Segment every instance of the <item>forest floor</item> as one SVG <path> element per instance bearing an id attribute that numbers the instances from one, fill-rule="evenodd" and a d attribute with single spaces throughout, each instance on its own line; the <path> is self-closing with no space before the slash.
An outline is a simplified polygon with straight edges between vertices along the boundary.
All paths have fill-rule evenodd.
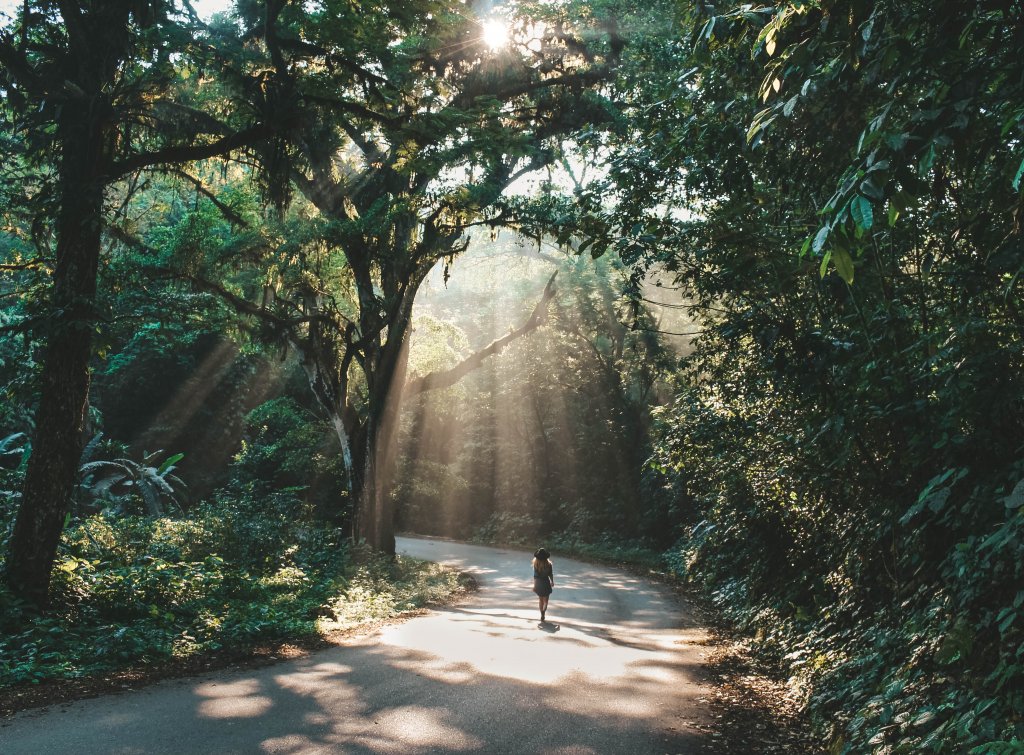
<path id="1" fill-rule="evenodd" d="M 740 640 L 718 625 L 713 613 L 705 606 L 697 609 L 697 616 L 711 628 L 703 644 L 705 648 L 704 680 L 707 693 L 701 701 L 707 708 L 708 714 L 703 721 L 690 724 L 708 736 L 702 751 L 717 755 L 747 753 L 783 753 L 797 755 L 816 755 L 823 752 L 800 713 L 798 702 L 779 673 L 752 655 Z M 313 652 L 340 645 L 354 636 L 430 613 L 432 608 L 453 607 L 466 602 L 477 588 L 471 575 L 462 575 L 460 581 L 464 589 L 447 600 L 422 609 L 407 612 L 396 619 L 372 623 L 294 641 L 262 645 L 238 651 L 226 651 L 178 659 L 155 665 L 141 666 L 81 679 L 47 681 L 39 684 L 0 689 L 0 718 L 7 718 L 17 712 L 138 689 L 162 680 L 186 678 L 215 671 L 254 669 L 308 656 Z M 691 606 L 700 603 L 684 594 L 680 597 Z"/>
<path id="2" fill-rule="evenodd" d="M 825 751 L 802 714 L 799 701 L 780 672 L 756 657 L 741 640 L 722 629 L 712 629 L 708 644 L 706 667 L 707 678 L 712 691 L 708 704 L 713 718 L 712 735 L 716 739 L 715 753 L 764 753 L 792 755 L 819 755 Z"/>

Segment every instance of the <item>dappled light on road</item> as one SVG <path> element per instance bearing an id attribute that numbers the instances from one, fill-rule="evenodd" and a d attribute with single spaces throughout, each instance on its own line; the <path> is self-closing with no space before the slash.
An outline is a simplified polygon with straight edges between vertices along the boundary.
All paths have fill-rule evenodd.
<path id="1" fill-rule="evenodd" d="M 417 658 L 409 663 L 438 680 L 458 682 L 469 672 L 539 684 L 551 684 L 583 668 L 588 675 L 605 680 L 636 675 L 635 665 L 643 662 L 653 652 L 664 652 L 659 649 L 631 646 L 628 639 L 616 643 L 607 633 L 604 627 L 584 622 L 550 622 L 559 630 L 557 639 L 538 629 L 535 610 L 523 610 L 510 612 L 499 609 L 469 610 L 455 608 L 414 623 L 389 627 L 380 635 L 386 646 L 421 651 L 429 656 L 428 662 Z"/>
<path id="2" fill-rule="evenodd" d="M 155 685 L 137 693 L 76 703 L 61 715 L 62 727 L 45 727 L 26 714 L 3 731 L 5 755 L 36 752 L 123 753 L 257 752 L 302 755 L 317 753 L 356 753 L 521 752 L 550 754 L 695 752 L 704 740 L 703 688 L 699 680 L 703 631 L 690 620 L 669 591 L 616 570 L 594 567 L 554 556 L 556 586 L 546 623 L 540 623 L 530 586 L 529 553 L 402 538 L 400 550 L 472 572 L 481 584 L 480 591 L 462 604 L 389 626 L 310 656 L 268 667 Z"/>
<path id="3" fill-rule="evenodd" d="M 216 685 L 212 683 L 198 686 L 194 689 L 195 694 L 206 699 L 199 704 L 198 711 L 200 716 L 206 718 L 253 718 L 266 714 L 273 706 L 273 700 L 268 696 L 259 694 L 260 685 L 253 680 L 245 679 L 233 683 Z"/>

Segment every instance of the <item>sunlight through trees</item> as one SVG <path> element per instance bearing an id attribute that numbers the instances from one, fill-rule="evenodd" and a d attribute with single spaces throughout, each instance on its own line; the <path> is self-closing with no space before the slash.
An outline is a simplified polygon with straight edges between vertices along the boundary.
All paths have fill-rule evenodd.
<path id="1" fill-rule="evenodd" d="M 194 654 L 393 613 L 459 587 L 457 577 L 395 560 L 395 530 L 533 546 L 645 565 L 698 590 L 786 676 L 831 752 L 1017 752 L 1024 737 L 1024 464 L 1022 219 L 1024 215 L 1024 15 L 1019 4 L 842 0 L 769 4 L 518 0 L 513 2 L 218 0 L 2 1 L 0 8 L 0 612 L 0 684 L 25 684 Z"/>

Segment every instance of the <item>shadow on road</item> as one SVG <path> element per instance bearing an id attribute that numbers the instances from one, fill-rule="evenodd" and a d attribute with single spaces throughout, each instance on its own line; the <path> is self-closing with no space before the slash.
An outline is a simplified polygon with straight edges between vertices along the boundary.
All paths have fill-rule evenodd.
<path id="1" fill-rule="evenodd" d="M 639 755 L 698 752 L 707 741 L 699 720 L 703 711 L 700 652 L 687 642 L 689 622 L 666 593 L 630 576 L 564 562 L 556 595 L 558 620 L 536 623 L 536 605 L 520 578 L 518 556 L 511 554 L 507 563 L 485 562 L 485 587 L 469 605 L 446 608 L 298 660 L 269 667 L 157 685 L 137 693 L 86 701 L 61 712 L 58 727 L 41 720 L 4 729 L 4 755 L 45 752 L 110 753 L 406 753 L 413 754 L 460 752 L 576 754 L 622 752 Z"/>

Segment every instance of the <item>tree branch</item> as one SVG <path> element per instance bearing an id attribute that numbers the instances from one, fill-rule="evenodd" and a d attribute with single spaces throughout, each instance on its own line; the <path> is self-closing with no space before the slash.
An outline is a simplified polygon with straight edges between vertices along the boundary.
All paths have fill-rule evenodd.
<path id="1" fill-rule="evenodd" d="M 531 315 L 523 325 L 471 355 L 455 366 L 447 370 L 437 371 L 413 378 L 405 386 L 405 396 L 414 396 L 424 392 L 452 386 L 468 374 L 482 365 L 485 359 L 498 354 L 514 341 L 536 329 L 547 320 L 547 306 L 556 293 L 555 281 L 557 270 L 552 275 L 544 289 L 542 296 Z"/>
<path id="2" fill-rule="evenodd" d="M 0 264 L 0 271 L 20 271 L 36 269 L 44 266 L 45 262 L 46 261 L 41 258 L 24 263 L 10 264 Z"/>
<path id="3" fill-rule="evenodd" d="M 629 330 L 637 332 L 646 332 L 674 336 L 695 336 L 702 335 L 706 330 L 701 330 L 689 332 L 675 332 L 662 330 L 654 328 L 648 328 L 640 327 L 636 325 L 627 326 Z"/>
<path id="4" fill-rule="evenodd" d="M 182 163 L 224 155 L 236 149 L 248 146 L 272 134 L 275 129 L 266 124 L 259 124 L 221 138 L 207 144 L 195 145 L 177 145 L 154 151 L 137 154 L 111 164 L 109 173 L 111 177 L 120 177 L 140 169 L 167 163 Z"/>
<path id="5" fill-rule="evenodd" d="M 243 228 L 247 229 L 251 227 L 249 223 L 230 207 L 218 199 L 205 185 L 198 177 L 193 176 L 184 170 L 178 169 L 173 169 L 168 172 L 189 182 L 195 187 L 197 191 L 211 201 L 221 214 L 230 222 Z"/>

